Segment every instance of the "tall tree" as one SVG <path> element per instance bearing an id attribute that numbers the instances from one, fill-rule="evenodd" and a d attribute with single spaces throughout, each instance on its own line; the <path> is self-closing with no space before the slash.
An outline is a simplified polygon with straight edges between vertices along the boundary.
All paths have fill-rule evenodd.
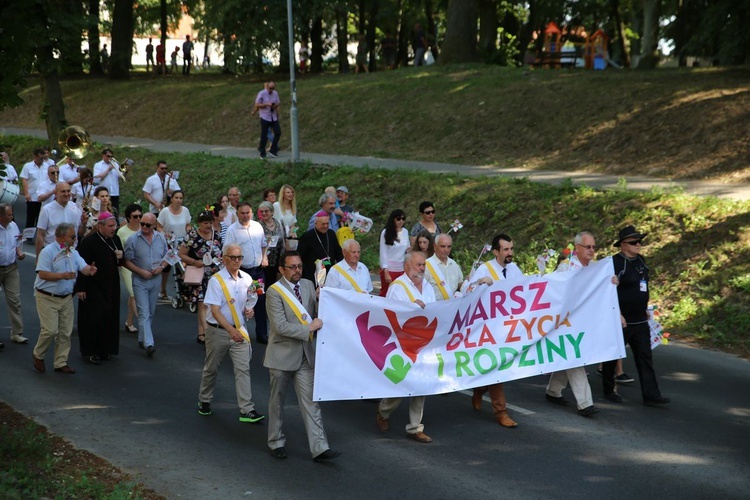
<path id="1" fill-rule="evenodd" d="M 641 55 L 637 67 L 639 69 L 650 69 L 656 67 L 658 60 L 657 47 L 659 32 L 659 12 L 660 0 L 643 0 L 643 27 L 641 47 Z"/>
<path id="2" fill-rule="evenodd" d="M 103 75 L 104 73 L 100 59 L 100 50 L 99 46 L 100 30 L 99 26 L 100 20 L 100 0 L 88 0 L 88 46 L 89 56 L 90 74 L 95 75 Z"/>
<path id="3" fill-rule="evenodd" d="M 115 0 L 112 27 L 112 45 L 108 72 L 108 76 L 113 79 L 125 79 L 129 78 L 132 50 L 132 43 L 134 24 L 133 14 L 134 0 Z"/>
<path id="4" fill-rule="evenodd" d="M 477 48 L 477 34 L 478 0 L 451 0 L 448 9 L 447 25 L 445 39 L 439 64 L 450 64 L 480 61 L 480 57 Z"/>
<path id="5" fill-rule="evenodd" d="M 497 41 L 499 24 L 497 0 L 479 0 L 479 16 L 480 20 L 479 31 L 479 49 L 482 54 L 486 56 L 494 52 L 497 48 Z"/>

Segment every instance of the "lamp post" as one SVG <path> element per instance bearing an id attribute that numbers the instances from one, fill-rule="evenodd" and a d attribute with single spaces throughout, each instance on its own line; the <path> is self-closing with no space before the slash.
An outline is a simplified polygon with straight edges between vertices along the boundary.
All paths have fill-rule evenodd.
<path id="1" fill-rule="evenodd" d="M 292 0 L 287 0 L 288 22 L 288 39 L 290 55 L 289 59 L 290 73 L 291 106 L 290 110 L 292 159 L 295 162 L 300 162 L 300 157 L 298 131 L 297 100 L 296 95 L 295 64 L 294 38 L 293 31 Z"/>

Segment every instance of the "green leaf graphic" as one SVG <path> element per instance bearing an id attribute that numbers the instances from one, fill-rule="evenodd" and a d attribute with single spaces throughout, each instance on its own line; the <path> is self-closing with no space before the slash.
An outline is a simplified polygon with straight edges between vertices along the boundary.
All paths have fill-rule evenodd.
<path id="1" fill-rule="evenodd" d="M 399 355 L 395 355 L 390 358 L 391 366 L 385 370 L 384 374 L 388 378 L 395 384 L 402 382 L 411 368 L 411 363 L 404 363 L 404 358 Z"/>

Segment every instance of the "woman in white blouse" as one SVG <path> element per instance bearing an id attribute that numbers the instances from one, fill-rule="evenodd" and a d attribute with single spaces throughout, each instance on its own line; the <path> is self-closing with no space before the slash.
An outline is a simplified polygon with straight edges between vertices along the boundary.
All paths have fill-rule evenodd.
<path id="1" fill-rule="evenodd" d="M 393 210 L 387 220 L 385 227 L 380 236 L 380 273 L 381 285 L 380 296 L 385 297 L 389 286 L 391 282 L 403 274 L 404 268 L 405 255 L 410 246 L 409 231 L 404 228 L 406 215 L 404 211 L 400 209 Z"/>
<path id="2" fill-rule="evenodd" d="M 177 190 L 172 193 L 169 205 L 161 210 L 158 216 L 157 223 L 157 229 L 162 232 L 168 240 L 172 235 L 176 239 L 183 239 L 191 227 L 191 217 L 188 209 L 183 206 L 184 194 L 181 190 Z"/>
<path id="3" fill-rule="evenodd" d="M 297 220 L 296 216 L 297 212 L 295 192 L 291 185 L 285 184 L 280 188 L 279 199 L 273 203 L 273 218 L 282 222 L 287 232 L 286 236 L 290 250 L 296 250 L 297 246 L 297 240 L 300 235 L 297 234 Z"/>

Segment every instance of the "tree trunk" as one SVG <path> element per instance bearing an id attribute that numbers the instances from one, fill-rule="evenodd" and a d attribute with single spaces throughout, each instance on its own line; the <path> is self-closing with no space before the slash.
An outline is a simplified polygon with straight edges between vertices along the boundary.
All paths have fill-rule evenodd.
<path id="1" fill-rule="evenodd" d="M 624 27 L 620 13 L 620 0 L 611 0 L 612 13 L 617 32 L 617 41 L 619 49 L 623 59 L 622 61 L 623 67 L 630 68 L 630 58 L 626 47 L 625 38 L 625 32 Z"/>
<path id="2" fill-rule="evenodd" d="M 407 23 L 406 17 L 403 12 L 403 4 L 402 0 L 398 0 L 399 23 L 396 36 L 398 41 L 397 66 L 408 66 L 408 47 L 410 42 L 409 38 L 411 33 L 410 29 Z"/>
<path id="3" fill-rule="evenodd" d="M 480 21 L 479 34 L 479 47 L 480 53 L 486 56 L 491 54 L 497 50 L 497 43 L 499 23 L 496 0 L 479 0 L 479 17 Z"/>
<path id="4" fill-rule="evenodd" d="M 133 8 L 134 0 L 115 0 L 115 3 L 112 28 L 112 42 L 109 71 L 108 76 L 113 79 L 125 79 L 129 78 L 132 49 L 133 25 Z"/>
<path id="5" fill-rule="evenodd" d="M 310 63 L 310 73 L 321 73 L 323 69 L 323 35 L 322 16 L 316 16 L 312 22 L 310 34 L 310 41 L 311 49 L 309 57 Z"/>
<path id="6" fill-rule="evenodd" d="M 348 36 L 346 26 L 347 26 L 348 10 L 345 6 L 339 6 L 336 10 L 336 23 L 338 58 L 338 69 L 340 73 L 347 73 L 350 71 L 350 67 L 348 55 Z"/>
<path id="7" fill-rule="evenodd" d="M 101 65 L 99 43 L 100 34 L 99 29 L 99 0 L 89 0 L 88 4 L 89 8 L 88 27 L 88 43 L 90 75 L 105 75 Z"/>
<path id="8" fill-rule="evenodd" d="M 480 61 L 479 54 L 477 50 L 477 34 L 478 0 L 451 0 L 448 8 L 447 19 L 447 26 L 440 64 L 450 64 Z"/>
<path id="9" fill-rule="evenodd" d="M 437 26 L 436 24 L 432 0 L 424 0 L 425 4 L 425 14 L 427 21 L 427 31 L 426 35 L 429 46 L 435 60 L 437 60 L 440 52 L 438 40 Z"/>
<path id="10" fill-rule="evenodd" d="M 59 38 L 59 45 L 61 68 L 62 75 L 79 75 L 83 74 L 83 68 L 84 58 L 81 50 L 83 38 L 83 31 L 85 23 L 83 22 L 84 14 L 83 3 L 79 0 L 66 0 L 60 7 L 65 10 L 64 14 L 66 19 L 74 19 L 75 26 L 71 26 L 65 31 L 65 35 Z"/>
<path id="11" fill-rule="evenodd" d="M 525 65 L 526 57 L 526 53 L 533 38 L 534 31 L 540 27 L 539 8 L 537 0 L 529 0 L 528 20 L 521 30 L 519 38 L 519 62 Z"/>
<path id="12" fill-rule="evenodd" d="M 643 0 L 643 30 L 641 50 L 641 56 L 636 69 L 650 69 L 655 68 L 658 62 L 657 46 L 659 27 L 659 0 Z"/>
<path id="13" fill-rule="evenodd" d="M 48 137 L 50 144 L 55 144 L 60 131 L 67 126 L 62 93 L 57 65 L 58 61 L 54 58 L 53 53 L 52 46 L 48 45 L 44 45 L 37 49 L 37 61 L 41 79 L 41 89 L 43 97 L 43 101 L 41 113 L 45 120 Z"/>
<path id="14" fill-rule="evenodd" d="M 376 31 L 377 25 L 376 21 L 378 17 L 379 4 L 379 0 L 372 0 L 369 16 L 369 21 L 367 25 L 366 41 L 367 41 L 369 51 L 368 58 L 368 70 L 372 72 L 377 70 Z"/>
<path id="15" fill-rule="evenodd" d="M 676 33 L 674 41 L 675 43 L 675 53 L 678 57 L 678 65 L 681 67 L 687 67 L 687 56 L 685 52 L 685 46 L 689 36 L 687 31 L 687 27 L 689 22 L 689 8 L 688 6 L 689 0 L 678 0 L 678 11 L 676 17 Z"/>

